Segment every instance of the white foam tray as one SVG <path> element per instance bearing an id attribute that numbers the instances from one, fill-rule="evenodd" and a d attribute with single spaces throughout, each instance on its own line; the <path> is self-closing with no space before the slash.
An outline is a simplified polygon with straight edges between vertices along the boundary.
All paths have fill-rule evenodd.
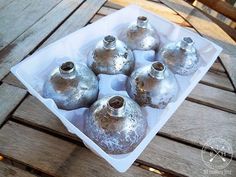
<path id="1" fill-rule="evenodd" d="M 16 77 L 23 83 L 31 94 L 37 98 L 58 117 L 68 130 L 82 139 L 85 144 L 94 152 L 111 164 L 114 168 L 120 172 L 125 172 L 138 157 L 160 129 L 167 121 L 180 105 L 208 70 L 222 50 L 221 48 L 210 41 L 193 32 L 183 28 L 137 6 L 131 5 L 101 19 L 96 22 L 81 29 L 53 43 L 30 56 L 12 68 L 11 70 Z M 94 47 L 96 42 L 101 39 L 106 35 L 111 34 L 117 36 L 122 32 L 122 29 L 126 28 L 129 23 L 135 21 L 139 15 L 147 16 L 161 37 L 161 45 L 173 41 L 177 41 L 186 36 L 190 36 L 195 42 L 195 46 L 199 52 L 201 60 L 201 66 L 196 73 L 191 76 L 186 77 L 176 76 L 180 87 L 180 91 L 176 100 L 168 105 L 165 109 L 159 110 L 148 107 L 142 108 L 144 115 L 148 121 L 148 131 L 146 136 L 132 153 L 121 155 L 110 155 L 105 152 L 83 133 L 83 126 L 84 114 L 87 108 L 83 108 L 71 111 L 66 111 L 58 109 L 53 100 L 42 98 L 42 88 L 44 82 L 52 70 L 67 60 L 71 60 L 76 63 L 81 62 L 86 62 L 89 51 Z M 125 88 L 125 81 L 127 77 L 121 74 L 111 76 L 102 74 L 98 76 L 99 80 L 99 97 L 115 94 L 127 95 Z M 151 63 L 155 57 L 154 51 L 134 51 L 136 62 L 136 68 L 143 65 Z"/>

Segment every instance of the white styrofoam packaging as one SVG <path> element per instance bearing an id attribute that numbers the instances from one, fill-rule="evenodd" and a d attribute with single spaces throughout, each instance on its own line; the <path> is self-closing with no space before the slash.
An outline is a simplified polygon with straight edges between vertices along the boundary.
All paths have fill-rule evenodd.
<path id="1" fill-rule="evenodd" d="M 61 120 L 70 133 L 75 134 L 83 140 L 87 147 L 110 163 L 114 168 L 120 172 L 125 172 L 138 157 L 160 129 L 167 121 L 180 105 L 208 70 L 222 50 L 221 48 L 210 41 L 193 32 L 183 28 L 137 6 L 131 5 L 101 19 L 96 22 L 81 29 L 59 40 L 36 52 L 12 68 L 11 70 L 16 77 L 23 83 L 31 94 L 36 97 Z M 175 75 L 180 86 L 180 91 L 177 98 L 174 102 L 168 104 L 166 108 L 162 110 L 155 109 L 148 107 L 141 108 L 148 121 L 148 130 L 146 136 L 133 152 L 121 155 L 111 155 L 106 153 L 83 133 L 83 128 L 84 114 L 88 108 L 83 108 L 75 110 L 69 111 L 58 109 L 56 105 L 52 99 L 46 99 L 42 97 L 42 90 L 44 82 L 54 68 L 66 61 L 70 60 L 76 63 L 81 62 L 86 62 L 89 53 L 95 45 L 97 41 L 101 39 L 106 35 L 110 34 L 118 36 L 128 24 L 134 21 L 139 15 L 147 16 L 150 22 L 156 29 L 161 39 L 161 46 L 168 42 L 180 41 L 184 36 L 189 36 L 195 41 L 195 46 L 200 54 L 201 66 L 192 76 L 181 76 Z M 121 74 L 115 75 L 106 75 L 102 74 L 98 76 L 99 80 L 99 98 L 108 95 L 120 94 L 128 96 L 125 90 L 125 81 L 127 76 Z M 136 68 L 154 61 L 155 55 L 154 51 L 134 51 L 136 62 Z"/>

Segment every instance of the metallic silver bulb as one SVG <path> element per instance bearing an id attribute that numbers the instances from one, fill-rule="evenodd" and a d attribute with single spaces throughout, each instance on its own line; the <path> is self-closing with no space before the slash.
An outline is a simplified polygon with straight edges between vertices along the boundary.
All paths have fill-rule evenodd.
<path id="1" fill-rule="evenodd" d="M 157 50 L 159 46 L 160 41 L 157 32 L 150 24 L 147 17 L 143 16 L 139 16 L 137 19 L 137 21 L 131 24 L 125 32 L 125 34 L 122 33 L 121 35 L 121 39 L 127 44 L 127 46 L 133 50 Z"/>
<path id="2" fill-rule="evenodd" d="M 82 64 L 75 65 L 74 63 L 69 61 L 64 63 L 58 68 L 56 68 L 48 79 L 44 84 L 43 89 L 43 98 L 49 98 L 53 99 L 56 104 L 60 109 L 69 110 L 77 109 L 83 107 L 87 107 L 91 105 L 97 98 L 98 94 L 98 81 L 95 75 L 86 65 Z"/>
<path id="3" fill-rule="evenodd" d="M 147 120 L 143 116 L 139 105 L 132 100 L 130 98 L 118 95 L 113 96 L 105 97 L 97 101 L 90 107 L 89 112 L 85 120 L 85 134 L 91 139 L 106 152 L 110 154 L 121 154 L 128 153 L 134 150 L 141 141 L 145 137 L 147 128 Z"/>
<path id="4" fill-rule="evenodd" d="M 119 40 L 115 37 L 110 35 L 106 36 L 105 36 L 103 40 L 98 42 L 94 50 L 89 57 L 88 62 L 89 67 L 93 70 L 95 74 L 122 74 L 129 75 L 132 71 L 133 70 L 135 61 L 134 58 L 132 51 L 129 49 L 127 47 L 123 42 Z"/>
<path id="5" fill-rule="evenodd" d="M 167 65 L 170 70 L 176 74 L 183 75 L 190 75 L 194 73 L 198 69 L 199 65 L 200 62 L 198 53 L 194 46 L 194 44 L 193 40 L 189 37 L 184 37 L 180 42 L 167 44 L 160 50 L 158 56 L 158 60 L 162 61 Z"/>
<path id="6" fill-rule="evenodd" d="M 150 107 L 162 109 L 166 107 L 169 102 L 173 101 L 177 94 L 179 88 L 175 77 L 173 73 L 166 68 L 164 64 L 160 62 L 154 62 L 153 64 L 140 68 L 134 71 L 128 79 L 126 85 L 127 91 L 130 97 L 136 101 L 140 106 L 150 106 Z"/>

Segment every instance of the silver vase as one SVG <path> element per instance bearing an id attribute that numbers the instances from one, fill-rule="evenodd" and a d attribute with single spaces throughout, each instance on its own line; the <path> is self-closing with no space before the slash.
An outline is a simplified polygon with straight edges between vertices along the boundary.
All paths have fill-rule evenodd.
<path id="1" fill-rule="evenodd" d="M 193 40 L 189 37 L 184 37 L 180 42 L 167 44 L 160 50 L 158 56 L 158 60 L 162 61 L 167 65 L 170 70 L 176 74 L 183 75 L 190 75 L 194 73 L 198 69 L 199 65 L 199 56 L 194 44 Z"/>
<path id="2" fill-rule="evenodd" d="M 88 63 L 89 67 L 93 70 L 95 74 L 122 74 L 129 75 L 132 71 L 134 67 L 135 60 L 132 52 L 123 42 L 119 40 L 115 37 L 110 35 L 104 37 L 104 39 L 98 42 L 95 48 L 88 58 Z"/>
<path id="3" fill-rule="evenodd" d="M 139 105 L 129 98 L 127 97 L 116 95 L 118 96 L 113 96 L 105 97 L 97 101 L 90 107 L 88 115 L 85 120 L 85 134 L 91 139 L 106 152 L 110 154 L 121 154 L 128 153 L 134 150 L 141 141 L 145 137 L 147 128 L 147 120 L 143 116 Z"/>
<path id="4" fill-rule="evenodd" d="M 56 104 L 58 108 L 66 110 L 71 110 L 83 107 L 87 107 L 91 105 L 97 98 L 98 94 L 98 81 L 95 75 L 86 65 L 82 64 L 75 65 L 73 62 L 65 62 L 59 67 L 54 70 L 51 75 L 48 79 L 44 84 L 43 89 L 43 98 L 49 98 L 53 99 Z"/>
<path id="5" fill-rule="evenodd" d="M 128 79 L 127 82 L 127 91 L 130 97 L 136 101 L 140 106 L 150 106 L 150 107 L 162 109 L 166 107 L 168 103 L 174 100 L 178 92 L 179 87 L 178 86 L 176 79 L 174 75 L 163 63 L 159 62 L 154 62 L 153 64 L 140 68 L 134 71 Z"/>
<path id="6" fill-rule="evenodd" d="M 127 46 L 133 50 L 157 50 L 159 46 L 160 40 L 158 35 L 157 32 L 148 21 L 148 18 L 144 16 L 139 16 L 136 22 L 134 22 L 128 26 L 128 28 L 125 32 L 125 34 L 122 33 L 121 35 L 121 39 L 127 44 Z"/>

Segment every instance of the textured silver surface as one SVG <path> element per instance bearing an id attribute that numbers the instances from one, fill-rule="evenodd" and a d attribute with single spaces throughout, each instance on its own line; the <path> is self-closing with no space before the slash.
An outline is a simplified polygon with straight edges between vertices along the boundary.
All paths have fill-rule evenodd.
<path id="1" fill-rule="evenodd" d="M 167 44 L 167 45 L 162 48 L 159 52 L 158 56 L 158 60 L 162 61 L 167 65 L 170 70 L 176 74 L 183 75 L 190 75 L 192 74 L 198 69 L 199 65 L 199 57 L 196 49 L 195 49 L 193 40 L 189 37 L 184 37 L 180 42 Z"/>
<path id="2" fill-rule="evenodd" d="M 89 54 L 88 63 L 89 67 L 93 70 L 95 74 L 122 74 L 129 75 L 132 71 L 134 67 L 134 57 L 132 51 L 129 49 L 127 47 L 123 42 L 115 38 L 114 36 L 109 35 L 103 38 L 103 40 L 98 42 L 93 52 Z"/>
<path id="3" fill-rule="evenodd" d="M 157 32 L 151 25 L 148 21 L 147 17 L 141 16 L 140 15 L 137 19 L 137 21 L 131 24 L 125 32 L 124 35 L 122 32 L 121 37 L 121 38 L 127 45 L 127 46 L 133 50 L 154 50 L 158 49 L 160 41 Z"/>
<path id="4" fill-rule="evenodd" d="M 126 87 L 127 85 L 127 91 L 130 97 L 136 101 L 140 106 L 150 106 L 150 107 L 162 109 L 166 107 L 169 102 L 173 101 L 173 100 L 176 96 L 178 92 L 178 85 L 175 77 L 173 73 L 161 63 L 159 62 L 154 62 L 153 64 L 146 66 L 145 66 L 134 71 L 128 79 L 127 82 Z"/>
<path id="5" fill-rule="evenodd" d="M 60 67 L 55 69 L 52 73 L 48 80 L 44 83 L 43 92 L 43 98 L 50 98 L 54 100 L 59 109 L 71 110 L 83 107 L 87 107 L 91 105 L 97 98 L 98 92 L 98 81 L 95 75 L 86 65 L 82 64 L 75 65 L 71 62 L 65 62 Z"/>
<path id="6" fill-rule="evenodd" d="M 110 154 L 121 154 L 128 153 L 134 150 L 136 146 L 140 143 L 143 138 L 145 137 L 147 128 L 147 120 L 143 116 L 141 111 L 139 105 L 129 98 L 121 96 L 108 96 L 110 97 L 105 97 L 97 101 L 90 107 L 88 115 L 85 120 L 85 134 L 91 139 L 99 146 L 105 151 Z"/>

